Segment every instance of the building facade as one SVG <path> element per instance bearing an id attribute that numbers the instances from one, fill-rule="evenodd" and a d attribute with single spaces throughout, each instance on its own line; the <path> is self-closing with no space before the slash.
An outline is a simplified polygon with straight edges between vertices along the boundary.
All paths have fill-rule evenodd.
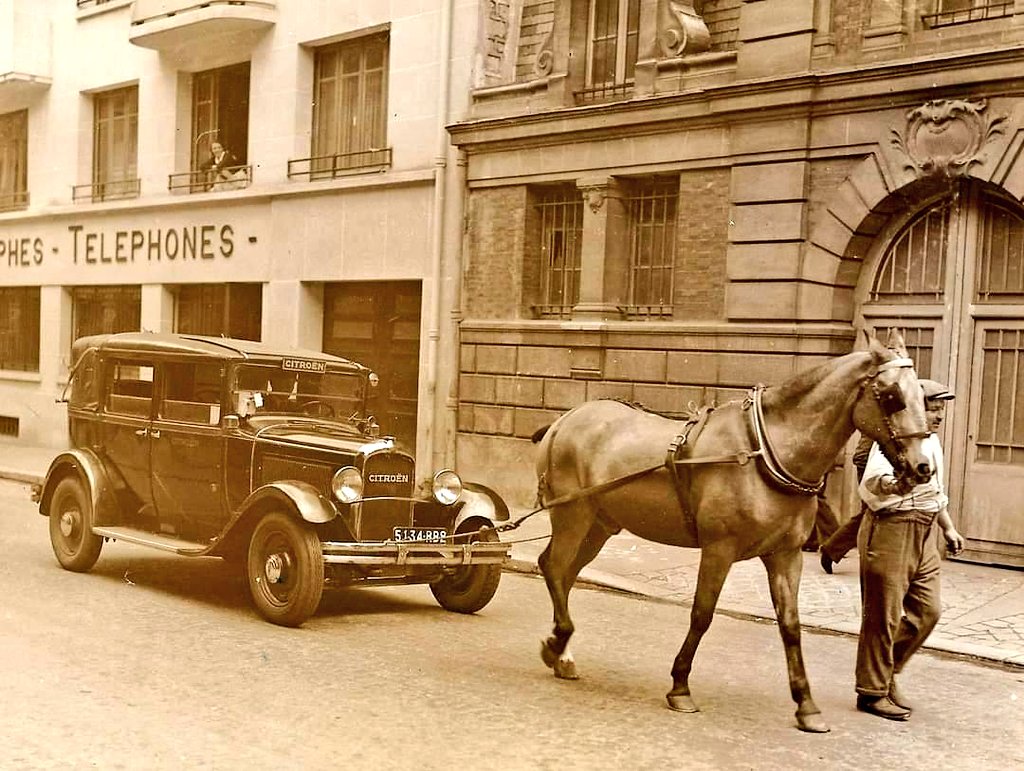
<path id="1" fill-rule="evenodd" d="M 901 330 L 921 375 L 948 382 L 957 394 L 943 429 L 952 514 L 969 542 L 968 560 L 1024 565 L 1024 421 L 1024 6 L 1015 0 L 509 0 L 488 3 L 469 117 L 451 128 L 453 141 L 467 157 L 467 186 L 458 398 L 459 463 L 524 505 L 535 497 L 531 432 L 583 400 L 617 396 L 666 413 L 681 413 L 689 402 L 722 402 L 862 345 L 859 330 Z M 848 460 L 830 477 L 830 494 L 849 513 L 856 504 Z"/>
<path id="2" fill-rule="evenodd" d="M 240 337 L 337 353 L 377 369 L 382 383 L 378 407 L 384 428 L 424 454 L 446 452 L 442 424 L 455 422 L 447 396 L 455 368 L 454 321 L 441 310 L 451 306 L 457 269 L 450 266 L 442 246 L 446 226 L 460 234 L 459 173 L 444 126 L 465 115 L 480 13 L 475 4 L 446 0 L 392 3 L 145 0 L 0 0 L 0 452 L 16 452 L 19 445 L 62 446 L 66 441 L 65 411 L 56 401 L 69 377 L 71 341 L 83 335 L 130 330 L 173 331 Z"/>

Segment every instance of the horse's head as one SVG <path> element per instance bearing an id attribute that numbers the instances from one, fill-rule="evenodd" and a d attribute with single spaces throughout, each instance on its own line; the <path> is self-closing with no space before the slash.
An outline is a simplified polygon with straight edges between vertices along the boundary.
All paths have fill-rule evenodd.
<path id="1" fill-rule="evenodd" d="M 853 422 L 857 429 L 877 442 L 898 475 L 916 484 L 926 482 L 935 471 L 923 450 L 923 441 L 929 434 L 922 391 L 912 360 L 908 357 L 903 338 L 894 331 L 885 345 L 872 336 L 868 337 L 871 359 L 853 413 Z"/>

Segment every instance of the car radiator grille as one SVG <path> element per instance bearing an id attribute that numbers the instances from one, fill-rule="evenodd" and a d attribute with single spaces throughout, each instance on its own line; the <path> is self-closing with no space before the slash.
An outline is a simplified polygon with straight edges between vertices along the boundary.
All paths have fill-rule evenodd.
<path id="1" fill-rule="evenodd" d="M 391 539 L 394 527 L 407 527 L 412 525 L 413 504 L 408 500 L 412 497 L 415 478 L 414 464 L 411 458 L 400 454 L 381 453 L 368 456 L 363 468 L 364 490 L 364 502 L 355 508 L 353 528 L 359 540 L 374 541 Z M 379 497 L 397 497 L 405 500 L 372 500 Z"/>

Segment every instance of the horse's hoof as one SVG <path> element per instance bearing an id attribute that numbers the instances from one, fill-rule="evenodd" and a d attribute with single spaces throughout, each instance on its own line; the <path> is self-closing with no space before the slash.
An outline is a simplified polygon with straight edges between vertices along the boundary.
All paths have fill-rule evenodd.
<path id="1" fill-rule="evenodd" d="M 826 733 L 830 732 L 830 727 L 824 720 L 820 713 L 815 713 L 802 715 L 798 713 L 796 717 L 799 730 L 812 733 Z"/>
<path id="2" fill-rule="evenodd" d="M 695 713 L 700 711 L 699 709 L 689 694 L 675 694 L 669 693 L 666 697 L 669 708 L 674 711 L 686 713 Z"/>
<path id="3" fill-rule="evenodd" d="M 560 658 L 555 661 L 553 668 L 555 676 L 560 679 L 575 680 L 579 679 L 579 675 L 574 661 L 570 659 L 564 659 Z"/>

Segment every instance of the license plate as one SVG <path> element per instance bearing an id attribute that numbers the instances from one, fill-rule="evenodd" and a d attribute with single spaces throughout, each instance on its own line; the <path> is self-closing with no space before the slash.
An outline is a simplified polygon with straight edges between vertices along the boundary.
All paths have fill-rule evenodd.
<path id="1" fill-rule="evenodd" d="M 442 528 L 425 528 L 403 527 L 395 527 L 393 530 L 393 541 L 398 542 L 433 543 L 444 543 L 447 536 L 447 531 Z"/>

